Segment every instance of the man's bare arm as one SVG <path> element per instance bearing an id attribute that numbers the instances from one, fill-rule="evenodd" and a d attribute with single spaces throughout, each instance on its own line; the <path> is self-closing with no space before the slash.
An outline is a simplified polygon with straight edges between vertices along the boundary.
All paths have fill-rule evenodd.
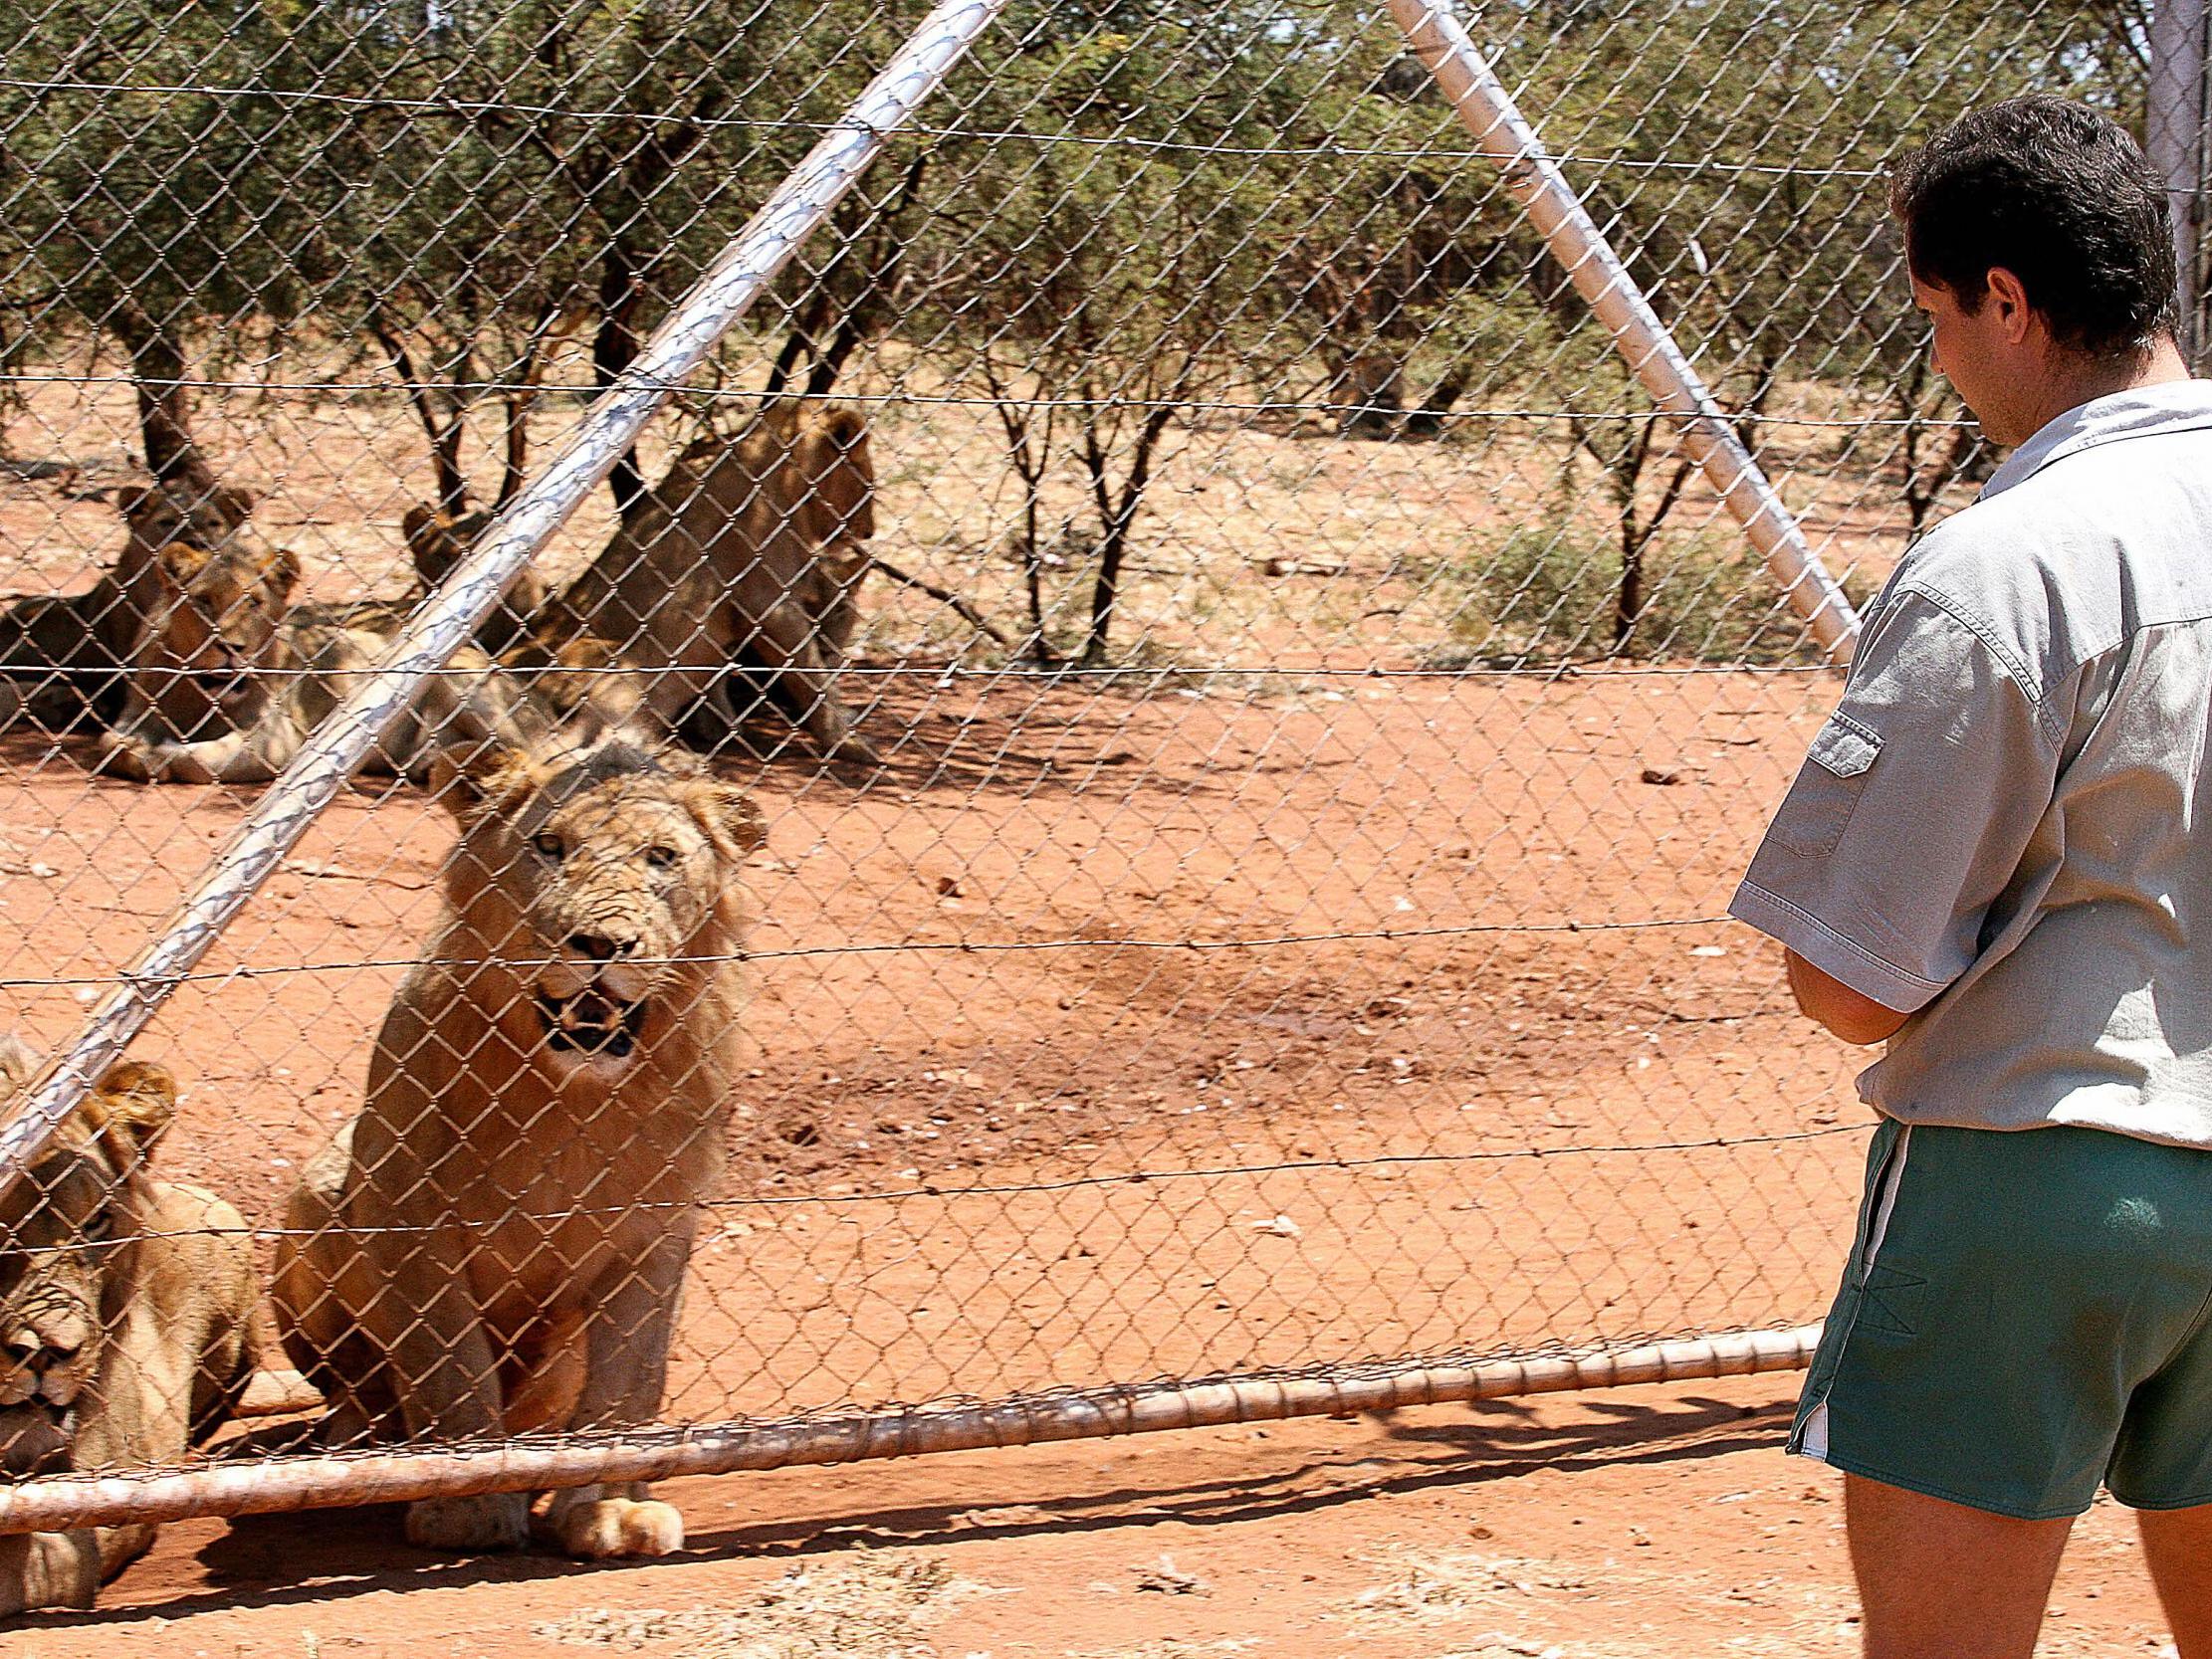
<path id="1" fill-rule="evenodd" d="M 1788 981 L 1800 1011 L 1846 1042 L 1857 1045 L 1869 1045 L 1885 1040 L 1903 1025 L 1909 1015 L 1873 1000 L 1806 960 L 1793 950 L 1784 949 Z"/>

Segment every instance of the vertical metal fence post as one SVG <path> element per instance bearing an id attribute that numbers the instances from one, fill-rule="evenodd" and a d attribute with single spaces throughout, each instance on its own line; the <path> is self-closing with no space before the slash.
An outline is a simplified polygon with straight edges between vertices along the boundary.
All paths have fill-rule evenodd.
<path id="1" fill-rule="evenodd" d="M 2145 148 L 2150 162 L 2168 182 L 2179 278 L 2178 307 L 2182 349 L 2190 364 L 2201 372 L 2212 358 L 2205 309 L 2205 240 L 2208 222 L 2206 187 L 2212 176 L 2212 85 L 2207 81 L 2208 15 L 2204 0 L 2155 0 L 2151 23 L 2151 60 L 2145 111 Z"/>
<path id="2" fill-rule="evenodd" d="M 1663 411 L 1680 418 L 1683 445 L 1767 563 L 1792 607 L 1833 662 L 1848 661 L 1860 628 L 1856 610 L 1813 550 L 1698 375 L 1515 104 L 1443 0 L 1391 0 L 1391 12 L 1478 144 L 1500 164 L 1505 182 L 1613 339 L 1629 366 Z"/>
<path id="3" fill-rule="evenodd" d="M 452 658 L 532 556 L 563 523 L 658 410 L 774 279 L 922 99 L 930 95 L 1002 7 L 1005 0 L 944 0 L 703 275 L 614 383 L 591 406 L 570 442 L 487 528 L 479 542 L 415 612 L 374 671 L 319 728 L 270 787 L 146 950 L 119 977 L 77 1036 L 21 1095 L 0 1125 L 0 1191 L 14 1182 L 85 1094 L 151 1018 L 348 778 L 423 682 Z"/>

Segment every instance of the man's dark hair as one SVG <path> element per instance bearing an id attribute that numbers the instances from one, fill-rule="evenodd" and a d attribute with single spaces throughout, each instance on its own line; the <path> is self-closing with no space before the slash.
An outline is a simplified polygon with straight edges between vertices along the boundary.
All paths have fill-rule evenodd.
<path id="1" fill-rule="evenodd" d="M 2100 357 L 2136 355 L 2176 328 L 2176 261 L 2165 186 L 2128 133 L 2101 113 L 2055 97 L 2030 97 L 2000 103 L 1962 116 L 1899 164 L 1891 182 L 1890 207 L 1905 229 L 1907 265 L 1919 282 L 1945 288 L 1969 314 L 1979 311 L 1992 267 L 2013 272 L 2059 344 Z"/>

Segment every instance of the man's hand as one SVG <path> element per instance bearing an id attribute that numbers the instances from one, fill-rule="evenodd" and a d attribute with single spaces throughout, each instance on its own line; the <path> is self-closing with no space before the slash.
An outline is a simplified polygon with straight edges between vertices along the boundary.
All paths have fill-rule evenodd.
<path id="1" fill-rule="evenodd" d="M 1910 1014 L 1894 1010 L 1868 997 L 1809 962 L 1793 950 L 1784 949 L 1788 982 L 1800 1010 L 1839 1038 L 1854 1045 L 1869 1045 L 1885 1040 L 1903 1025 Z"/>

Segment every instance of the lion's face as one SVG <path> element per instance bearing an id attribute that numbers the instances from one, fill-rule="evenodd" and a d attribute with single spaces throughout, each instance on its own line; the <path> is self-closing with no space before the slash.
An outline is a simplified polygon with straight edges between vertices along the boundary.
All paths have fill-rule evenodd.
<path id="1" fill-rule="evenodd" d="M 153 550 L 144 619 L 129 657 L 141 691 L 176 734 L 184 738 L 250 723 L 270 690 L 255 671 L 269 666 L 273 643 L 288 611 L 301 574 L 299 559 L 290 550 L 273 547 L 241 522 L 215 535 L 215 524 L 186 522 Z"/>
<path id="2" fill-rule="evenodd" d="M 794 457 L 806 489 L 805 503 L 811 539 L 833 557 L 859 558 L 875 529 L 873 513 L 875 482 L 866 426 L 854 411 L 834 407 L 816 414 L 802 429 Z"/>
<path id="3" fill-rule="evenodd" d="M 764 837 L 759 811 L 747 795 L 696 771 L 676 755 L 616 737 L 549 761 L 508 756 L 445 781 L 463 813 L 464 836 L 452 877 L 454 903 L 489 926 L 503 958 L 524 963 L 536 1036 L 553 1067 L 620 1070 L 686 1010 L 673 1005 L 683 960 L 712 920 L 736 901 L 738 868 Z"/>
<path id="4" fill-rule="evenodd" d="M 129 1248 L 145 1198 L 144 1162 L 151 1143 L 174 1114 L 175 1084 L 166 1070 L 126 1061 L 112 1068 L 57 1133 L 29 1173 L 0 1203 L 0 1476 L 18 1477 L 66 1465 L 78 1417 L 94 1395 L 117 1303 L 110 1288 L 121 1253 Z M 0 1095 L 13 1093 L 34 1069 L 20 1043 L 0 1037 Z"/>

